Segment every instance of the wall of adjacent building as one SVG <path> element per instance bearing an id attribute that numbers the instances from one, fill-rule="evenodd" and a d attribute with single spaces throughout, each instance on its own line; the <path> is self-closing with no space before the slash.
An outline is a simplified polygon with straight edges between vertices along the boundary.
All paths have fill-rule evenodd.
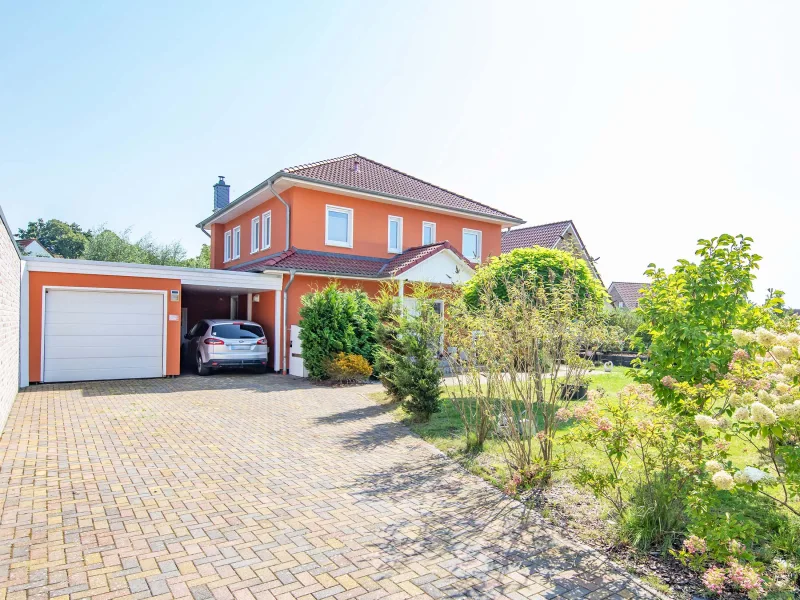
<path id="1" fill-rule="evenodd" d="M 5 425 L 19 389 L 20 339 L 20 302 L 21 280 L 21 258 L 10 229 L 0 208 L 0 218 L 2 222 L 0 229 L 0 339 L 4 340 L 4 348 L 0 355 L 0 433 Z"/>

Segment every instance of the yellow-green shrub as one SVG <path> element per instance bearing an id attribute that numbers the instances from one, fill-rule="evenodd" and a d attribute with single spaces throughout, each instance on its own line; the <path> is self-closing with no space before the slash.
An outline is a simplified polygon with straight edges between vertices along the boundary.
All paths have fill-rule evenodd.
<path id="1" fill-rule="evenodd" d="M 356 354 L 340 352 L 333 357 L 328 363 L 327 368 L 327 373 L 329 377 L 335 381 L 346 383 L 361 382 L 367 380 L 372 374 L 373 370 L 369 363 L 363 356 Z"/>

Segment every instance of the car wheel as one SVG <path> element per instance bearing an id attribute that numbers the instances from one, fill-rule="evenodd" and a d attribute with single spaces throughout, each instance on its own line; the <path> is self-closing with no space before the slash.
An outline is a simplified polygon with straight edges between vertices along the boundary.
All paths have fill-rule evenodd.
<path id="1" fill-rule="evenodd" d="M 201 376 L 207 376 L 210 372 L 210 368 L 204 365 L 203 362 L 202 357 L 200 353 L 198 353 L 196 359 L 197 370 L 197 374 Z"/>

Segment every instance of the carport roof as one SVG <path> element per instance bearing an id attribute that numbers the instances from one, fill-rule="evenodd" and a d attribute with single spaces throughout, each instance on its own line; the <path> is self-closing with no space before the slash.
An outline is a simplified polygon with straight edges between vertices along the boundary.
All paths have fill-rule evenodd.
<path id="1" fill-rule="evenodd" d="M 451 252 L 471 269 L 475 266 L 449 243 L 445 241 L 411 248 L 392 258 L 378 258 L 298 249 L 294 247 L 285 252 L 231 268 L 231 270 L 254 272 L 267 272 L 271 270 L 284 271 L 295 270 L 301 272 L 337 276 L 345 276 L 374 279 L 384 279 L 398 276 L 431 257 L 446 250 Z"/>

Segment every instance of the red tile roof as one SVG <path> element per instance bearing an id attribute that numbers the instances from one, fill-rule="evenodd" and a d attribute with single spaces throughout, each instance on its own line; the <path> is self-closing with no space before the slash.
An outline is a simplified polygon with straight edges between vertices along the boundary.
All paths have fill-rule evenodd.
<path id="1" fill-rule="evenodd" d="M 271 270 L 287 271 L 291 269 L 306 273 L 317 273 L 325 275 L 359 277 L 375 279 L 391 278 L 399 275 L 441 251 L 449 249 L 469 265 L 474 266 L 446 241 L 429 245 L 411 248 L 390 259 L 375 258 L 297 249 L 293 247 L 289 250 L 280 254 L 229 268 L 230 270 L 252 272 L 260 272 Z"/>
<path id="2" fill-rule="evenodd" d="M 505 253 L 517 248 L 527 248 L 537 246 L 548 248 L 554 248 L 572 222 L 568 220 L 540 225 L 509 230 L 503 233 L 501 244 L 501 251 Z"/>
<path id="3" fill-rule="evenodd" d="M 34 238 L 30 239 L 20 239 L 16 240 L 18 246 L 22 249 L 26 248 L 29 245 L 35 241 L 38 241 Z"/>
<path id="4" fill-rule="evenodd" d="M 608 289 L 610 294 L 612 286 L 624 303 L 627 308 L 637 308 L 642 294 L 641 290 L 651 287 L 649 283 L 623 282 L 612 282 Z"/>
<path id="5" fill-rule="evenodd" d="M 520 222 L 523 220 L 506 213 L 429 183 L 359 155 L 352 154 L 345 156 L 287 168 L 280 171 L 290 177 L 295 176 L 327 183 L 411 200 L 415 202 Z"/>

